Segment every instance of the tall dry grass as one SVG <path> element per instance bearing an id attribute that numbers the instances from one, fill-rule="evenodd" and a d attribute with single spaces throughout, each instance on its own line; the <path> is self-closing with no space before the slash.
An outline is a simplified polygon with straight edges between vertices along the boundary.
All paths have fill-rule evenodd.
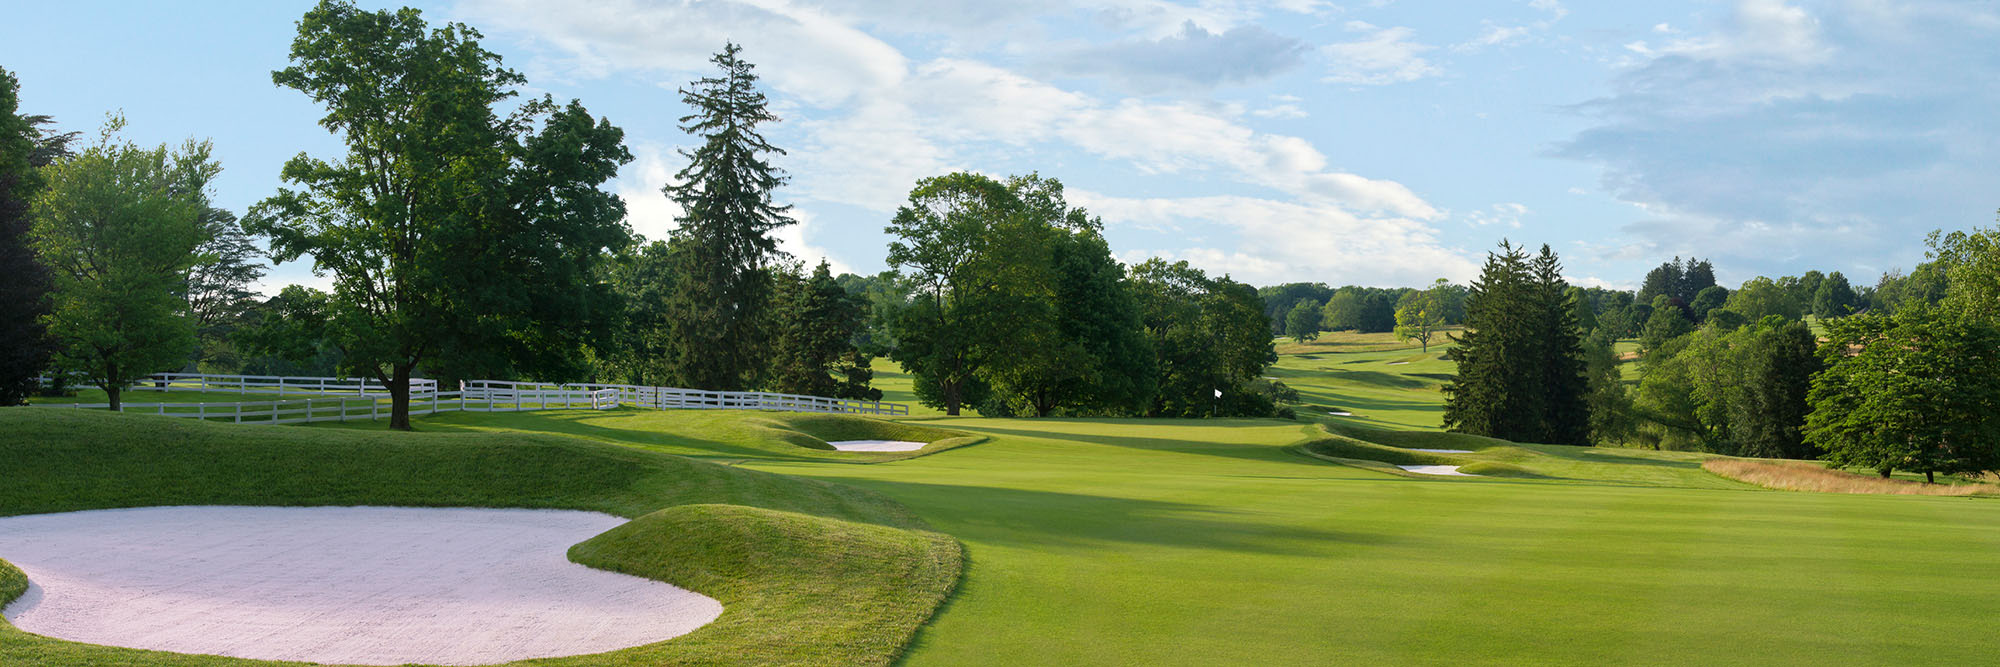
<path id="1" fill-rule="evenodd" d="M 1931 484 L 1848 472 L 1802 462 L 1777 462 L 1741 459 L 1716 458 L 1704 461 L 1701 468 L 1717 475 L 1774 489 L 1836 493 L 1953 496 L 2000 494 L 2000 486 L 1982 483 L 1962 484 Z"/>

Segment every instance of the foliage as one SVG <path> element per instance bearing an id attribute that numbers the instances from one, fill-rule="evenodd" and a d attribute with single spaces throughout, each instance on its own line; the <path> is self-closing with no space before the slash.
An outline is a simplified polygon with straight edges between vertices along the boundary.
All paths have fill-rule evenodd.
<path id="1" fill-rule="evenodd" d="M 1630 441 L 1634 430 L 1634 418 L 1631 397 L 1626 390 L 1613 340 L 1607 331 L 1599 329 L 1587 337 L 1583 345 L 1587 380 L 1590 442 L 1597 444 L 1616 444 Z"/>
<path id="2" fill-rule="evenodd" d="M 1445 354 L 1458 365 L 1457 376 L 1443 388 L 1446 396 L 1444 423 L 1448 430 L 1517 441 L 1589 444 L 1588 380 L 1574 313 L 1556 256 L 1546 245 L 1532 261 L 1522 249 L 1503 241 L 1498 252 L 1490 252 L 1479 280 L 1472 285 L 1467 305 L 1466 334 L 1451 337 L 1460 345 Z"/>
<path id="3" fill-rule="evenodd" d="M 1664 263 L 1648 272 L 1636 297 L 1637 301 L 1651 303 L 1655 297 L 1664 295 L 1681 304 L 1692 304 L 1700 291 L 1716 285 L 1712 265 L 1709 261 L 1689 258 L 1685 261 L 1676 256 L 1672 261 Z"/>
<path id="4" fill-rule="evenodd" d="M 1428 289 L 1406 293 L 1398 304 L 1395 312 L 1396 326 L 1394 331 L 1399 341 L 1418 340 L 1423 351 L 1428 352 L 1428 345 L 1445 323 L 1445 313 L 1449 299 L 1448 291 L 1452 287 L 1448 280 L 1439 277 Z"/>
<path id="5" fill-rule="evenodd" d="M 229 368 L 237 368 L 241 365 L 231 340 L 231 333 L 248 311 L 256 305 L 257 294 L 248 288 L 264 275 L 265 268 L 258 260 L 264 254 L 241 228 L 235 215 L 224 209 L 207 207 L 201 215 L 204 241 L 197 249 L 198 263 L 186 272 L 187 310 L 194 322 L 198 344 L 195 362 L 230 361 Z"/>
<path id="6" fill-rule="evenodd" d="M 1976 473 L 2000 468 L 2000 327 L 1969 312 L 1937 307 L 1906 306 L 1892 316 L 1872 313 L 1826 322 L 1828 343 L 1819 350 L 1827 369 L 1812 380 L 1810 395 L 1811 412 L 1806 421 L 1806 439 L 1826 451 L 1825 459 L 1835 466 L 1869 468 L 1886 477 L 1895 470 L 1953 473 Z"/>
<path id="7" fill-rule="evenodd" d="M 1766 317 L 1775 315 L 1788 320 L 1801 319 L 1806 304 L 1799 302 L 1791 292 L 1770 278 L 1759 276 L 1744 283 L 1729 296 L 1724 307 L 1743 315 L 1748 321 L 1759 321 Z"/>
<path id="8" fill-rule="evenodd" d="M 1171 263 L 1155 258 L 1130 268 L 1139 297 L 1144 325 L 1156 355 L 1159 378 L 1158 392 L 1147 411 L 1148 416 L 1195 417 L 1218 416 L 1269 416 L 1275 409 L 1268 394 L 1253 386 L 1275 355 L 1261 303 L 1252 288 L 1224 277 L 1214 279 L 1183 261 Z"/>
<path id="9" fill-rule="evenodd" d="M 1324 328 L 1329 331 L 1353 330 L 1366 333 L 1389 332 L 1395 328 L 1395 307 L 1402 291 L 1350 286 L 1340 288 L 1325 302 L 1323 320 Z"/>
<path id="10" fill-rule="evenodd" d="M 1322 315 L 1319 302 L 1304 298 L 1282 316 L 1285 329 L 1284 334 L 1296 341 L 1312 341 L 1319 337 Z"/>
<path id="11" fill-rule="evenodd" d="M 898 311 L 907 306 L 911 297 L 910 287 L 893 271 L 884 271 L 872 276 L 861 276 L 843 273 L 835 278 L 843 288 L 863 300 L 868 306 L 863 330 L 857 333 L 855 343 L 862 352 L 877 356 L 886 356 L 897 346 L 891 326 Z"/>
<path id="12" fill-rule="evenodd" d="M 205 239 L 201 216 L 208 206 L 207 189 L 220 168 L 212 161 L 210 144 L 190 141 L 172 153 L 164 145 L 151 149 L 113 140 L 124 119 L 113 115 L 96 144 L 45 169 L 47 185 L 34 202 L 31 241 L 41 261 L 51 271 L 51 308 L 44 321 L 57 345 L 57 369 L 78 374 L 107 392 L 112 410 L 120 409 L 122 387 L 153 373 L 174 370 L 184 365 L 195 343 L 192 323 L 185 315 L 185 273 L 201 260 L 195 251 Z"/>
<path id="13" fill-rule="evenodd" d="M 2000 229 L 1979 228 L 1969 231 L 1955 231 L 1949 234 L 1934 232 L 1929 235 L 1930 254 L 1934 259 L 1932 270 L 1943 277 L 1942 298 L 1937 300 L 1945 307 L 1972 318 L 2000 323 Z"/>
<path id="14" fill-rule="evenodd" d="M 231 343 L 246 355 L 242 362 L 241 373 L 257 375 L 335 376 L 339 374 L 341 353 L 337 342 L 329 338 L 330 296 L 325 292 L 298 285 L 288 285 L 277 295 L 247 309 L 240 325 L 231 330 Z"/>
<path id="15" fill-rule="evenodd" d="M 842 288 L 834 279 L 826 262 L 822 261 L 809 276 L 781 275 L 772 324 L 777 328 L 769 386 L 776 392 L 839 398 L 880 400 L 882 391 L 870 387 L 869 357 L 855 348 L 854 338 L 863 326 L 865 303 Z"/>
<path id="16" fill-rule="evenodd" d="M 889 244 L 888 265 L 902 271 L 915 288 L 917 299 L 899 314 L 893 330 L 899 344 L 892 357 L 917 378 L 920 400 L 956 416 L 963 406 L 980 402 L 985 384 L 976 375 L 988 352 L 984 345 L 993 331 L 993 314 L 979 306 L 998 300 L 991 298 L 1000 285 L 984 274 L 1003 268 L 988 260 L 988 249 L 1001 234 L 1018 202 L 1004 185 L 980 175 L 958 172 L 920 180 L 885 231 L 897 238 Z"/>
<path id="17" fill-rule="evenodd" d="M 1660 308 L 1653 311 L 1640 335 L 1639 345 L 1642 352 L 1650 357 L 1654 351 L 1667 341 L 1692 332 L 1695 328 L 1682 314 L 1678 308 Z"/>
<path id="18" fill-rule="evenodd" d="M 273 73 L 274 83 L 303 93 L 328 109 L 320 123 L 343 142 L 345 158 L 329 162 L 302 154 L 287 162 L 281 177 L 301 190 L 284 189 L 253 207 L 244 227 L 270 236 L 276 262 L 312 255 L 316 271 L 333 275 L 327 322 L 348 369 L 377 378 L 392 392 L 392 425 L 408 429 L 408 380 L 422 363 L 449 377 L 525 374 L 556 382 L 582 376 L 584 344 L 603 326 L 612 295 L 596 278 L 605 251 L 628 243 L 621 200 L 596 188 L 630 158 L 618 129 L 593 118 L 575 101 L 559 108 L 551 99 L 529 100 L 502 119 L 494 110 L 526 82 L 478 44 L 478 31 L 454 22 L 431 30 L 417 10 L 365 12 L 344 1 L 324 0 L 300 20 L 289 67 Z"/>
<path id="19" fill-rule="evenodd" d="M 0 67 L 0 274 L 6 277 L 0 281 L 0 407 L 22 404 L 38 387 L 38 377 L 52 354 L 42 318 L 48 313 L 47 294 L 50 288 L 49 273 L 36 258 L 31 242 L 31 202 L 43 184 L 35 158 L 37 132 L 29 119 L 18 114 L 19 80 L 11 73 Z"/>
<path id="20" fill-rule="evenodd" d="M 1287 318 L 1300 302 L 1311 301 L 1317 305 L 1325 303 L 1332 295 L 1334 290 L 1323 283 L 1311 283 L 1298 282 L 1258 288 L 1258 293 L 1264 303 L 1266 315 L 1273 323 L 1273 336 L 1286 335 L 1286 329 L 1289 325 Z"/>
<path id="21" fill-rule="evenodd" d="M 1727 288 L 1716 285 L 1711 285 L 1697 293 L 1689 303 L 1689 308 L 1693 317 L 1693 321 L 1698 323 L 1707 321 L 1709 313 L 1726 305 L 1730 292 Z"/>
<path id="22" fill-rule="evenodd" d="M 766 140 L 758 127 L 780 120 L 769 111 L 752 64 L 739 58 L 740 46 L 730 42 L 710 59 L 721 75 L 698 79 L 680 93 L 693 112 L 680 119 L 683 130 L 700 138 L 701 146 L 680 152 L 689 162 L 663 190 L 683 210 L 670 242 L 674 281 L 668 293 L 665 343 L 670 374 L 678 385 L 711 390 L 736 390 L 757 384 L 768 369 L 765 361 L 772 342 L 765 322 L 772 305 L 772 278 L 766 267 L 783 256 L 769 232 L 795 222 L 788 214 L 791 206 L 774 204 L 771 194 L 789 180 L 766 156 L 785 154 Z"/>
<path id="23" fill-rule="evenodd" d="M 1857 308 L 1857 296 L 1847 280 L 1841 272 L 1836 271 L 1826 276 L 1819 284 L 1812 299 L 1812 311 L 1817 318 L 1824 320 L 1848 315 Z"/>
<path id="24" fill-rule="evenodd" d="M 1635 410 L 1645 421 L 1645 439 L 1656 447 L 1703 450 L 1730 455 L 1778 458 L 1811 458 L 1816 452 L 1805 443 L 1801 432 L 1808 410 L 1807 393 L 1810 380 L 1822 367 L 1816 355 L 1817 343 L 1806 324 L 1773 316 L 1751 325 L 1735 328 L 1707 326 L 1692 335 L 1673 340 L 1649 358 Z"/>

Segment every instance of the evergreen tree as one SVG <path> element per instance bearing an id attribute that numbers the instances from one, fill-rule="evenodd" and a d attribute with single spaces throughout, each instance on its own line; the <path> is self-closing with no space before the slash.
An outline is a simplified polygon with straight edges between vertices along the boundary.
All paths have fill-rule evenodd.
<path id="1" fill-rule="evenodd" d="M 236 354 L 230 334 L 249 309 L 257 304 L 256 295 L 248 288 L 263 276 L 265 267 L 258 259 L 262 253 L 240 226 L 235 215 L 224 209 L 209 207 L 201 216 L 205 241 L 196 250 L 199 262 L 186 272 L 188 313 L 195 323 L 198 345 L 194 361 L 198 363 L 216 361 Z M 234 373 L 240 360 L 227 366 Z"/>
<path id="2" fill-rule="evenodd" d="M 861 298 L 851 295 L 834 280 L 824 259 L 809 276 L 783 275 L 780 280 L 773 323 L 778 331 L 769 386 L 776 392 L 838 398 L 880 400 L 881 390 L 869 387 L 872 376 L 868 357 L 855 348 L 854 338 L 864 325 L 866 303 Z"/>
<path id="3" fill-rule="evenodd" d="M 1536 385 L 1540 371 L 1532 368 L 1537 350 L 1533 338 L 1540 323 L 1534 299 L 1535 282 L 1524 251 L 1503 241 L 1498 252 L 1490 252 L 1479 278 L 1471 284 L 1466 307 L 1466 331 L 1449 337 L 1459 345 L 1445 353 L 1448 359 L 1456 364 L 1457 376 L 1443 387 L 1445 398 L 1444 426 L 1449 430 L 1525 442 L 1538 441 L 1544 403 Z"/>
<path id="4" fill-rule="evenodd" d="M 720 76 L 701 78 L 680 93 L 694 112 L 681 118 L 682 129 L 703 139 L 701 146 L 680 153 L 690 161 L 663 190 L 683 211 L 670 241 L 676 279 L 668 300 L 668 358 L 679 385 L 712 390 L 738 390 L 755 383 L 765 370 L 769 336 L 764 325 L 771 298 L 771 278 L 765 267 L 782 256 L 769 232 L 795 222 L 788 214 L 791 206 L 774 204 L 771 194 L 788 181 L 782 170 L 772 165 L 767 156 L 785 154 L 762 137 L 758 126 L 780 120 L 769 111 L 752 64 L 739 58 L 741 47 L 731 42 L 710 60 L 721 70 Z"/>
<path id="5" fill-rule="evenodd" d="M 1539 442 L 1561 444 L 1590 445 L 1589 385 L 1586 359 L 1581 345 L 1583 335 L 1575 319 L 1575 306 L 1569 295 L 1569 286 L 1561 275 L 1562 267 L 1552 249 L 1545 243 L 1531 263 L 1535 303 L 1539 316 L 1532 340 L 1537 346 L 1533 364 L 1541 374 L 1538 389 L 1545 395 Z"/>
<path id="6" fill-rule="evenodd" d="M 1590 444 L 1589 382 L 1579 334 L 1558 259 L 1546 245 L 1533 260 L 1522 249 L 1503 241 L 1498 252 L 1490 252 L 1480 278 L 1472 285 L 1467 304 L 1466 333 L 1452 337 L 1460 346 L 1446 352 L 1447 358 L 1457 363 L 1458 375 L 1446 385 L 1445 426 L 1451 430 L 1523 442 Z"/>
<path id="7" fill-rule="evenodd" d="M 42 319 L 48 312 L 49 275 L 30 246 L 30 204 L 42 185 L 36 158 L 36 132 L 31 120 L 18 114 L 18 79 L 0 67 L 0 277 L 0 348 L 0 407 L 22 404 L 37 388 L 37 378 L 47 365 L 51 350 Z"/>

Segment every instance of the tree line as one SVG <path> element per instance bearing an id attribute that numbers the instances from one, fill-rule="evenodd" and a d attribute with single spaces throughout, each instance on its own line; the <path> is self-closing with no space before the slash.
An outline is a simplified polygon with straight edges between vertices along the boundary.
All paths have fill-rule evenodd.
<path id="1" fill-rule="evenodd" d="M 151 149 L 118 140 L 115 117 L 95 144 L 71 151 L 75 135 L 48 131 L 48 119 L 18 112 L 16 80 L 0 78 L 0 261 L 22 279 L 7 283 L 3 404 L 21 403 L 42 373 L 101 386 L 117 406 L 121 387 L 160 371 L 344 374 L 375 378 L 391 390 L 393 428 L 408 428 L 408 379 L 516 378 L 550 382 L 597 381 L 880 399 L 871 382 L 874 356 L 888 356 L 914 376 L 918 398 L 955 414 L 968 406 L 989 414 L 1269 415 L 1287 391 L 1260 376 L 1274 358 L 1264 304 L 1253 288 L 1179 263 L 1124 266 L 1112 258 L 1098 219 L 1064 201 L 1061 182 L 1035 174 L 1003 179 L 959 172 L 921 180 L 890 222 L 889 273 L 835 276 L 824 262 L 810 270 L 778 249 L 771 232 L 795 222 L 774 195 L 788 180 L 762 130 L 775 121 L 752 66 L 732 43 L 712 58 L 714 73 L 683 86 L 681 129 L 697 139 L 663 192 L 681 211 L 668 238 L 648 241 L 630 232 L 624 202 L 601 187 L 632 159 L 619 128 L 574 101 L 518 97 L 527 80 L 479 44 L 479 32 L 459 22 L 433 26 L 415 9 L 366 11 L 344 1 L 324 0 L 300 18 L 287 67 L 272 73 L 274 85 L 301 93 L 325 109 L 319 123 L 343 148 L 331 159 L 300 154 L 281 167 L 282 188 L 237 217 L 210 205 L 208 184 L 219 170 L 205 141 Z M 261 299 L 249 290 L 264 272 L 258 239 L 273 262 L 306 261 L 332 284 L 325 291 L 294 285 Z"/>

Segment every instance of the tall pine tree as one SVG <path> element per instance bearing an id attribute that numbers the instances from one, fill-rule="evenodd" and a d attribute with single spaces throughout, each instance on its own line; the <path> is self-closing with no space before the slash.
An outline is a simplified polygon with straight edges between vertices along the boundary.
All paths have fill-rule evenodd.
<path id="1" fill-rule="evenodd" d="M 1452 337 L 1460 345 L 1446 353 L 1458 366 L 1458 376 L 1445 386 L 1446 399 L 1445 426 L 1450 430 L 1524 442 L 1587 444 L 1589 430 L 1588 387 L 1578 331 L 1558 260 L 1546 246 L 1532 261 L 1523 249 L 1503 241 L 1498 252 L 1492 253 L 1466 299 L 1466 333 Z"/>
<path id="2" fill-rule="evenodd" d="M 764 357 L 772 342 L 764 324 L 772 299 L 772 280 L 765 267 L 782 255 L 769 232 L 795 222 L 787 214 L 791 207 L 773 204 L 771 193 L 789 180 L 766 156 L 785 154 L 759 134 L 758 125 L 780 120 L 766 108 L 766 97 L 757 90 L 754 65 L 739 58 L 740 46 L 730 43 L 710 60 L 721 70 L 721 76 L 701 78 L 680 93 L 695 113 L 680 118 L 683 130 L 703 138 L 701 147 L 680 153 L 690 161 L 662 191 L 684 210 L 670 241 L 676 282 L 669 295 L 669 367 L 683 386 L 713 390 L 739 390 L 757 383 L 768 367 Z"/>
<path id="3" fill-rule="evenodd" d="M 854 341 L 865 325 L 867 303 L 863 298 L 849 293 L 835 281 L 826 262 L 822 261 L 809 276 L 783 275 L 776 299 L 773 325 L 778 332 L 768 386 L 777 392 L 839 398 L 879 400 L 883 392 L 869 386 L 872 375 L 869 357 L 856 348 Z"/>

